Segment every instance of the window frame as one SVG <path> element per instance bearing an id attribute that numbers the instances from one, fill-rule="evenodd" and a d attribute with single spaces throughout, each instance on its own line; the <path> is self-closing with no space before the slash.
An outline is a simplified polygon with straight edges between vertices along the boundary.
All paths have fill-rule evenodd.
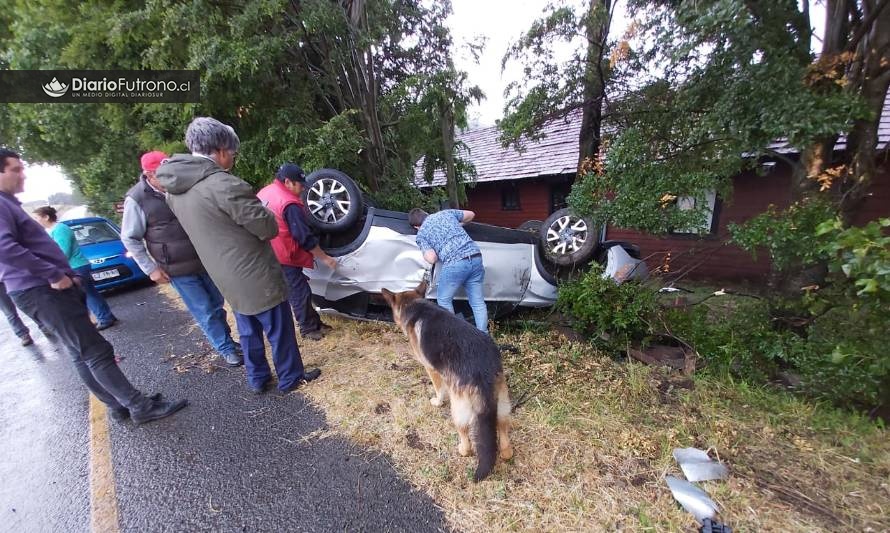
<path id="1" fill-rule="evenodd" d="M 721 205 L 721 201 L 719 195 L 712 189 L 706 193 L 705 200 L 708 203 L 709 213 L 707 221 L 700 227 L 673 229 L 669 232 L 673 236 L 686 237 L 715 236 L 719 227 L 719 217 Z M 683 210 L 693 209 L 697 200 L 695 197 L 687 196 L 681 196 L 676 199 L 675 204 L 678 209 Z M 685 208 L 680 206 L 683 201 L 688 202 L 692 202 L 691 206 Z"/>
<path id="2" fill-rule="evenodd" d="M 520 195 L 520 188 L 515 181 L 510 181 L 506 184 L 501 186 L 500 190 L 501 194 L 501 211 L 521 211 L 522 207 Z M 509 206 L 508 204 L 509 195 L 515 200 L 515 206 L 512 201 Z"/>

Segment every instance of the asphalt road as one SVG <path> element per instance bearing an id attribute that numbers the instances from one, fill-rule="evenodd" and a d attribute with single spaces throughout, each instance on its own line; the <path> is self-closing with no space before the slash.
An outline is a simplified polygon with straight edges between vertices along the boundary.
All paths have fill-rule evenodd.
<path id="1" fill-rule="evenodd" d="M 191 405 L 174 417 L 140 427 L 109 421 L 115 498 L 121 531 L 439 531 L 447 529 L 441 511 L 426 497 L 401 480 L 383 455 L 353 445 L 338 437 L 317 437 L 327 427 L 323 413 L 311 406 L 300 393 L 254 396 L 247 391 L 243 370 L 217 367 L 210 373 L 196 366 L 179 373 L 170 357 L 204 353 L 208 348 L 188 314 L 167 304 L 154 286 L 110 295 L 109 302 L 121 322 L 105 332 L 121 358 L 120 367 L 140 389 L 174 398 L 188 397 Z M 91 504 L 89 475 L 91 462 L 88 396 L 67 359 L 33 327 L 36 346 L 22 349 L 5 322 L 0 325 L 0 490 L 0 531 L 88 531 L 95 503 Z"/>

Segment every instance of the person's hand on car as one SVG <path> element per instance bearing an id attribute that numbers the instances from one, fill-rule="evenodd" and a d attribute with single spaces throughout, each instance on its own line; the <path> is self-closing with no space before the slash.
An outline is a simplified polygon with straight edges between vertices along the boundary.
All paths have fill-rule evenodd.
<path id="1" fill-rule="evenodd" d="M 50 284 L 52 289 L 59 290 L 64 290 L 73 287 L 73 281 L 69 276 L 65 275 L 59 281 Z"/>
<path id="2" fill-rule="evenodd" d="M 326 256 L 321 258 L 322 262 L 329 268 L 332 270 L 336 269 L 337 264 L 337 260 L 334 258 L 330 256 Z"/>
<path id="3" fill-rule="evenodd" d="M 153 282 L 161 284 L 168 283 L 170 282 L 169 276 L 160 268 L 158 267 L 150 273 L 149 277 Z"/>

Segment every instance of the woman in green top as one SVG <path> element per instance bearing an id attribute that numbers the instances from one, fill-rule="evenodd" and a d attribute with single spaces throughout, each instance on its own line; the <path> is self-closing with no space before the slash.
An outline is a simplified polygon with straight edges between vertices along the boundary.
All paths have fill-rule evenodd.
<path id="1" fill-rule="evenodd" d="M 58 223 L 57 211 L 52 206 L 46 206 L 35 209 L 34 213 L 38 221 L 48 232 L 60 247 L 67 258 L 71 267 L 82 280 L 81 286 L 85 293 L 87 306 L 96 318 L 98 330 L 103 330 L 115 324 L 117 320 L 107 303 L 93 283 L 90 262 L 82 252 L 76 240 L 73 230 L 64 223 Z"/>

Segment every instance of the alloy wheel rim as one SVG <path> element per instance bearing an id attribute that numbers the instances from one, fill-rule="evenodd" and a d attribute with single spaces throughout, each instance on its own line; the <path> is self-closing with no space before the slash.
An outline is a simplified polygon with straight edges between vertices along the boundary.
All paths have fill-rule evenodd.
<path id="1" fill-rule="evenodd" d="M 343 219 L 349 212 L 352 202 L 348 191 L 344 185 L 336 179 L 328 178 L 322 178 L 315 182 L 310 188 L 307 194 L 307 208 L 314 218 L 324 223 L 335 223 Z"/>
<path id="2" fill-rule="evenodd" d="M 550 253 L 554 255 L 561 255 L 574 253 L 580 250 L 584 245 L 588 237 L 588 228 L 586 223 L 583 219 L 565 215 L 557 219 L 547 228 L 546 239 Z"/>

